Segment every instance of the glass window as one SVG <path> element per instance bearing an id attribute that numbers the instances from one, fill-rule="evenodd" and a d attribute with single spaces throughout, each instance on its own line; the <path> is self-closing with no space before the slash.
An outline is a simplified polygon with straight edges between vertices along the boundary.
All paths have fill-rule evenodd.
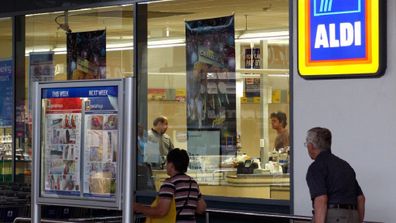
<path id="1" fill-rule="evenodd" d="M 84 38 L 101 38 L 95 36 L 94 31 L 105 30 L 105 53 L 99 52 L 105 55 L 105 78 L 118 78 L 132 76 L 133 70 L 133 45 L 132 41 L 133 31 L 133 19 L 132 6 L 126 5 L 124 6 L 118 6 L 95 8 L 90 8 L 65 12 L 55 12 L 46 14 L 28 15 L 26 18 L 26 70 L 28 78 L 29 66 L 29 58 L 32 54 L 46 52 L 54 53 L 53 60 L 54 69 L 53 74 L 55 80 L 67 80 L 67 52 L 67 30 L 73 34 L 77 33 L 92 32 L 88 35 L 82 36 L 78 41 L 84 41 Z M 79 50 L 77 57 L 86 57 L 89 59 L 91 51 L 87 50 Z M 93 44 L 98 42 L 91 42 L 91 49 Z M 87 68 L 91 70 L 91 67 Z"/>
<path id="2" fill-rule="evenodd" d="M 198 180 L 203 194 L 216 196 L 288 200 L 290 196 L 290 181 L 288 168 L 290 147 L 288 130 L 289 110 L 289 0 L 248 2 L 237 0 L 231 2 L 203 0 L 195 1 L 175 0 L 148 4 L 148 74 L 140 78 L 147 79 L 147 86 L 140 86 L 147 89 L 148 99 L 140 101 L 139 108 L 146 107 L 146 112 L 140 112 L 139 135 L 140 171 L 138 181 L 138 190 L 158 190 L 161 183 L 167 176 L 163 167 L 164 153 L 157 150 L 171 143 L 166 139 L 150 140 L 153 130 L 163 138 L 168 136 L 173 146 L 188 150 L 190 157 L 190 164 L 188 174 Z M 155 126 L 153 121 L 162 116 L 166 116 L 168 126 Z"/>
<path id="3" fill-rule="evenodd" d="M 26 15 L 26 50 L 25 54 L 26 76 L 26 100 L 24 104 L 27 119 L 26 124 L 27 128 L 26 135 L 22 142 L 23 148 L 27 151 L 31 151 L 32 124 L 30 99 L 32 95 L 31 88 L 33 81 L 48 81 L 55 80 L 62 81 L 70 79 L 77 79 L 104 78 L 109 79 L 133 76 L 133 13 L 131 5 L 117 5 L 106 7 L 88 8 L 77 10 L 73 10 L 66 12 L 53 12 L 49 13 Z"/>
<path id="4" fill-rule="evenodd" d="M 0 18 L 0 45 L 2 50 L 0 52 L 0 87 L 3 89 L 0 94 L 0 182 L 11 182 L 13 173 L 13 133 L 12 124 L 13 126 L 14 91 L 13 86 L 14 72 L 12 69 L 13 56 L 12 51 L 12 18 Z M 18 150 L 15 155 L 19 157 L 20 153 Z"/>

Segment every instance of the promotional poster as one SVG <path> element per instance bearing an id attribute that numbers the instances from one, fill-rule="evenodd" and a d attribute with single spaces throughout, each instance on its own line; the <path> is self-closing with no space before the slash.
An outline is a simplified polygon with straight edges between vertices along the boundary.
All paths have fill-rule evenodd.
<path id="1" fill-rule="evenodd" d="M 288 69 L 289 65 L 289 59 L 288 61 L 289 55 L 289 50 L 288 45 L 276 44 L 272 44 L 268 45 L 268 68 L 273 69 Z"/>
<path id="2" fill-rule="evenodd" d="M 30 83 L 34 82 L 35 81 L 50 81 L 54 79 L 54 66 L 53 62 L 54 58 L 54 52 L 33 52 L 29 54 L 29 65 Z"/>
<path id="3" fill-rule="evenodd" d="M 31 88 L 33 82 L 38 81 L 50 81 L 54 80 L 54 63 L 53 65 L 54 57 L 54 52 L 48 51 L 50 52 L 31 52 L 29 55 L 29 88 Z M 34 93 L 30 90 L 31 94 L 28 94 L 29 100 L 29 110 L 30 112 L 32 106 L 31 103 L 31 98 L 33 94 Z"/>
<path id="4" fill-rule="evenodd" d="M 114 198 L 116 190 L 119 134 L 118 106 L 118 86 L 97 86 L 93 87 L 57 88 L 42 89 L 43 104 L 45 108 L 44 116 L 45 148 L 45 153 L 43 157 L 44 175 L 44 191 L 48 194 L 94 198 Z"/>
<path id="5" fill-rule="evenodd" d="M 12 74 L 13 76 L 12 63 L 13 62 L 10 58 L 9 60 L 0 60 L 0 89 L 2 89 L 0 92 L 0 98 L 3 100 L 0 100 L 0 126 L 4 127 L 5 126 L 12 126 L 14 101 L 14 96 L 13 91 L 14 93 Z"/>
<path id="6" fill-rule="evenodd" d="M 219 129 L 221 132 L 220 144 L 222 156 L 223 155 L 236 153 L 236 93 L 235 64 L 234 16 L 225 17 L 201 20 L 189 21 L 185 22 L 186 30 L 187 98 L 187 128 L 190 133 L 195 130 L 206 129 Z M 192 145 L 188 143 L 188 149 L 193 151 Z"/>
<path id="7" fill-rule="evenodd" d="M 45 162 L 44 168 L 45 180 L 45 191 L 48 193 L 52 193 L 64 195 L 71 195 L 80 196 L 80 169 L 81 131 L 81 107 L 82 103 L 80 98 L 51 98 L 46 100 L 46 111 L 45 115 L 46 121 L 46 125 Z"/>
<path id="8" fill-rule="evenodd" d="M 260 78 L 245 78 L 244 85 L 245 83 L 245 97 L 260 97 Z"/>
<path id="9" fill-rule="evenodd" d="M 245 50 L 245 68 L 248 69 L 252 69 L 250 68 L 256 69 L 260 69 L 261 67 L 261 59 L 260 50 L 259 48 L 255 48 L 251 49 L 252 48 L 248 48 L 246 49 Z"/>
<path id="10" fill-rule="evenodd" d="M 99 30 L 97 31 L 70 33 L 67 34 L 67 74 L 68 80 L 93 79 L 106 79 L 106 30 Z"/>
<path id="11" fill-rule="evenodd" d="M 119 131 L 118 109 L 116 87 L 108 87 L 107 91 L 103 91 L 103 93 L 93 94 L 87 98 L 84 105 L 85 115 L 85 126 L 84 135 L 86 135 L 84 149 L 84 173 L 83 177 L 84 181 L 83 193 L 85 197 L 103 197 L 110 198 L 115 196 L 116 188 L 117 162 Z"/>

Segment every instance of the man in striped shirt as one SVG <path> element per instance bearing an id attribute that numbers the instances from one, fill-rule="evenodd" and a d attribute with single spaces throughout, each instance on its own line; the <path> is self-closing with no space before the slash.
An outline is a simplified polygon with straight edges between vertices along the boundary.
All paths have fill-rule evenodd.
<path id="1" fill-rule="evenodd" d="M 189 176 L 185 174 L 189 163 L 189 158 L 187 153 L 185 150 L 175 149 L 169 152 L 167 156 L 167 164 L 166 169 L 169 176 L 162 185 L 159 192 L 159 204 L 155 207 L 150 207 L 135 203 L 134 206 L 134 211 L 139 212 L 149 217 L 153 217 L 157 218 L 165 216 L 168 212 L 170 208 L 172 199 L 175 199 L 176 205 L 176 214 L 177 212 L 176 221 L 178 223 L 195 223 L 195 213 L 201 214 L 205 212 L 206 208 L 206 204 L 201 195 L 197 182 Z"/>

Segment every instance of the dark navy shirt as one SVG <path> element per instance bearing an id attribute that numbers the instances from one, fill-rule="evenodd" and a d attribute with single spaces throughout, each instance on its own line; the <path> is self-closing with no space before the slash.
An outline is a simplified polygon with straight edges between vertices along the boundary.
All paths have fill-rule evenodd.
<path id="1" fill-rule="evenodd" d="M 317 197 L 323 195 L 328 195 L 328 204 L 357 204 L 357 196 L 362 195 L 363 193 L 356 179 L 355 173 L 352 167 L 345 161 L 334 155 L 329 151 L 324 151 L 319 154 L 309 168 L 306 176 L 306 180 L 310 191 L 312 202 Z"/>

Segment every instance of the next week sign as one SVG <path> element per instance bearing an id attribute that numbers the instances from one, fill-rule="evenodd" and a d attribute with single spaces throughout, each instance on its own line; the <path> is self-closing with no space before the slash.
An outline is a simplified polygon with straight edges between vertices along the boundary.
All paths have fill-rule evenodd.
<path id="1" fill-rule="evenodd" d="M 347 77 L 378 76 L 383 74 L 385 70 L 386 53 L 384 47 L 386 43 L 385 23 L 386 15 L 384 8 L 385 0 L 298 0 L 298 69 L 301 76 L 306 78 L 325 77 Z"/>

